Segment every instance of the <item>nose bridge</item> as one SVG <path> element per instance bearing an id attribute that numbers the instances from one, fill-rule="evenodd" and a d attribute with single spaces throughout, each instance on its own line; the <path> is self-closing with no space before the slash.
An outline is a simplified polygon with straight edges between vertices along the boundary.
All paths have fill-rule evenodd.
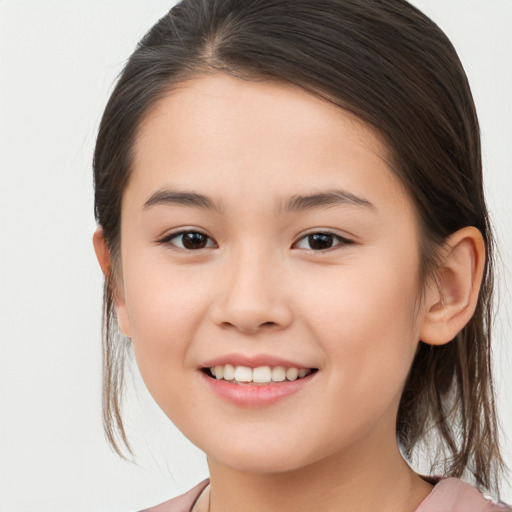
<path id="1" fill-rule="evenodd" d="M 291 312 L 290 305 L 287 301 L 283 280 L 284 268 L 276 252 L 256 244 L 246 243 L 234 250 L 226 263 L 225 285 L 223 289 L 223 295 L 219 301 L 217 313 L 217 322 L 225 326 L 230 326 L 245 332 L 254 332 L 264 328 L 284 328 L 291 322 Z"/>

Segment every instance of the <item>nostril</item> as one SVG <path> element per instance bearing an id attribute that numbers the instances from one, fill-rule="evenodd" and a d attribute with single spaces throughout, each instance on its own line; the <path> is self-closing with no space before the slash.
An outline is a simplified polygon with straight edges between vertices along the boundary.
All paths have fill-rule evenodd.
<path id="1" fill-rule="evenodd" d="M 260 324 L 256 324 L 252 326 L 246 325 L 242 325 L 240 322 L 240 325 L 230 322 L 226 321 L 221 323 L 221 327 L 228 329 L 235 329 L 240 330 L 246 332 L 255 332 L 261 329 L 271 329 L 276 328 L 279 324 L 275 322 L 271 321 L 264 322 Z"/>

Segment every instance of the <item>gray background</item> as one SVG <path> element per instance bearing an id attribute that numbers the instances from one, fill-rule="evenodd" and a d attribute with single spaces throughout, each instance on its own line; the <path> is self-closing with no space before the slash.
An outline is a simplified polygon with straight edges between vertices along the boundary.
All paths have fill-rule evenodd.
<path id="1" fill-rule="evenodd" d="M 68 0 L 0 0 L 0 512 L 134 511 L 184 491 L 207 475 L 204 456 L 187 442 L 166 420 L 139 384 L 129 389 L 127 405 L 127 426 L 138 456 L 135 464 L 123 462 L 109 450 L 103 437 L 100 415 L 100 320 L 102 279 L 93 254 L 91 236 L 94 229 L 91 169 L 91 156 L 99 118 L 115 78 L 140 37 L 173 3 L 168 0 L 116 0 L 79 2 Z M 415 0 L 447 33 L 458 50 L 470 78 L 482 125 L 487 193 L 501 248 L 500 306 L 495 353 L 499 405 L 504 432 L 512 432 L 512 365 L 510 297 L 512 250 L 512 128 L 512 36 L 512 0 Z M 512 444 L 508 439 L 504 446 L 508 463 L 512 466 Z M 504 486 L 503 498 L 512 503 L 512 487 Z"/>

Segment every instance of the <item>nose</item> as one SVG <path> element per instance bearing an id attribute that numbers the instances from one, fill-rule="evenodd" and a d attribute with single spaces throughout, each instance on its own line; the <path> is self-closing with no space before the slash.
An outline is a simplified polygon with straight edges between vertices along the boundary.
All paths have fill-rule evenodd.
<path id="1" fill-rule="evenodd" d="M 291 305 L 287 299 L 286 286 L 282 266 L 269 258 L 268 254 L 249 254 L 245 254 L 229 260 L 219 278 L 221 282 L 220 290 L 212 310 L 213 321 L 221 328 L 235 330 L 245 334 L 254 334 L 264 331 L 271 331 L 284 329 L 292 323 L 293 317 Z"/>

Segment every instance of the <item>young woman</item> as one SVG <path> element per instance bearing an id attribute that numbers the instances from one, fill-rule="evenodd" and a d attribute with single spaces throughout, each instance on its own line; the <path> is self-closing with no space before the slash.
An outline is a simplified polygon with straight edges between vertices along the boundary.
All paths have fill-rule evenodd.
<path id="1" fill-rule="evenodd" d="M 482 490 L 497 490 L 502 463 L 499 450 L 491 374 L 490 337 L 493 243 L 483 194 L 478 124 L 467 79 L 451 44 L 437 26 L 404 0 L 183 0 L 150 30 L 130 59 L 108 103 L 100 127 L 94 159 L 97 229 L 93 243 L 105 276 L 104 345 L 104 410 L 107 436 L 117 450 L 128 444 L 122 425 L 119 401 L 127 337 L 146 385 L 160 407 L 185 435 L 206 453 L 211 477 L 186 494 L 151 510 L 184 512 L 281 511 L 475 512 L 508 509 L 505 505 L 489 501 L 459 477 L 467 478 Z M 420 450 L 435 454 L 433 475 L 419 475 L 409 465 L 413 454 Z"/>

